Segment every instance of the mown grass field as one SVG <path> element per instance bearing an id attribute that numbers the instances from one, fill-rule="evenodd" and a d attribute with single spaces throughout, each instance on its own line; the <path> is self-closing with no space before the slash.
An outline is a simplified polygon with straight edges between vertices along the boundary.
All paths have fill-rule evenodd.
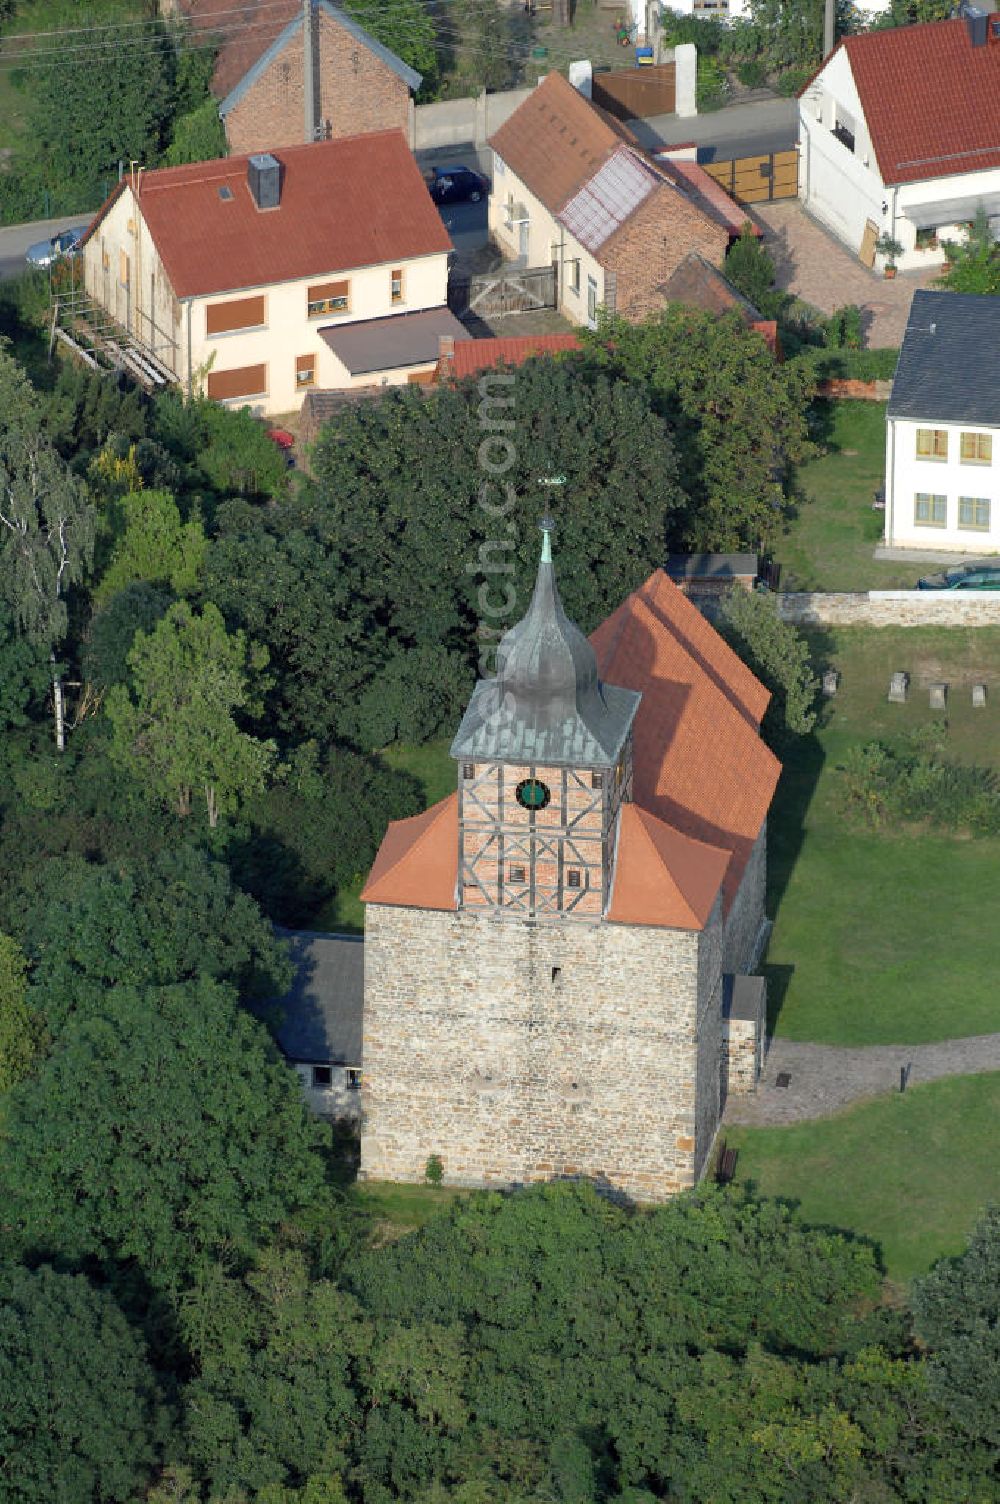
<path id="1" fill-rule="evenodd" d="M 995 1126 L 1000 1116 L 1000 1074 L 951 1078 L 910 1088 L 904 1095 L 894 1094 L 858 1106 L 838 1116 L 790 1127 L 765 1129 L 733 1128 L 726 1131 L 727 1144 L 738 1148 L 737 1180 L 754 1182 L 762 1194 L 796 1201 L 806 1221 L 845 1228 L 879 1243 L 889 1278 L 900 1283 L 926 1271 L 936 1259 L 961 1252 L 983 1204 L 1000 1196 L 1000 1176 L 995 1153 Z"/>
<path id="2" fill-rule="evenodd" d="M 796 515 L 775 547 L 775 557 L 782 567 L 781 589 L 848 591 L 870 589 L 912 588 L 921 569 L 918 565 L 873 560 L 873 550 L 882 537 L 883 514 L 872 509 L 873 494 L 884 482 L 885 430 L 885 403 L 847 400 L 816 405 L 823 425 L 822 439 L 828 452 L 798 469 L 795 486 L 800 495 Z"/>
<path id="3" fill-rule="evenodd" d="M 766 960 L 773 1025 L 779 1035 L 834 1044 L 916 1043 L 1000 1029 L 995 978 L 1000 949 L 987 914 L 1000 887 L 1000 841 L 910 829 L 870 830 L 846 819 L 840 766 L 849 747 L 877 736 L 892 739 L 933 721 L 926 685 L 938 678 L 952 685 L 946 718 L 949 757 L 1000 768 L 1000 629 L 851 629 L 810 634 L 816 664 L 838 666 L 842 684 L 817 733 L 790 752 L 769 823 L 769 912 L 776 921 Z M 887 703 L 888 679 L 895 668 L 911 672 L 910 699 L 905 707 Z M 970 686 L 974 679 L 988 683 L 987 709 L 972 710 Z"/>

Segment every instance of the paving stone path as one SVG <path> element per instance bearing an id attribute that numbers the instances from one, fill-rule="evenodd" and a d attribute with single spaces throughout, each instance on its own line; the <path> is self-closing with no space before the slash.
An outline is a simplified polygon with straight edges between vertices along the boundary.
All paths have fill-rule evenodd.
<path id="1" fill-rule="evenodd" d="M 908 1087 L 946 1076 L 1000 1071 L 1000 1033 L 922 1045 L 894 1045 L 846 1048 L 776 1039 L 771 1044 L 756 1093 L 751 1097 L 729 1098 L 724 1115 L 725 1123 L 755 1126 L 780 1126 L 827 1116 L 856 1102 L 899 1089 L 901 1068 L 910 1065 Z M 778 1073 L 787 1072 L 791 1079 L 786 1089 L 775 1086 Z"/>
<path id="2" fill-rule="evenodd" d="M 866 343 L 869 347 L 898 347 L 901 343 L 915 289 L 930 286 L 942 270 L 937 266 L 917 272 L 899 273 L 893 281 L 863 267 L 857 257 L 807 213 L 796 199 L 753 205 L 751 212 L 765 233 L 766 245 L 776 264 L 776 287 L 789 291 L 830 315 L 837 307 L 855 303 L 862 308 Z"/>

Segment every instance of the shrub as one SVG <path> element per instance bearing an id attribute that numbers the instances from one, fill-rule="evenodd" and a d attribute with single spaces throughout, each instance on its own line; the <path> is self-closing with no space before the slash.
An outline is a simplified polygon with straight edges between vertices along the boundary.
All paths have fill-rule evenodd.
<path id="1" fill-rule="evenodd" d="M 788 363 L 808 372 L 817 383 L 826 379 L 891 380 L 895 373 L 900 351 L 893 348 L 832 350 L 828 348 L 802 347 Z"/>
<path id="2" fill-rule="evenodd" d="M 734 589 L 726 596 L 720 613 L 719 628 L 723 636 L 772 693 L 772 699 L 765 716 L 764 729 L 769 741 L 781 743 L 789 736 L 806 734 L 813 729 L 816 719 L 814 704 L 818 686 L 810 664 L 807 644 L 796 628 L 779 617 L 776 597 L 767 593 Z"/>
<path id="3" fill-rule="evenodd" d="M 814 70 L 807 67 L 792 67 L 780 74 L 775 85 L 776 91 L 780 96 L 788 98 L 796 94 L 810 79 Z"/>
<path id="4" fill-rule="evenodd" d="M 714 57 L 702 55 L 698 56 L 697 67 L 696 100 L 698 111 L 709 112 L 721 107 L 725 101 L 729 87 L 724 71 Z"/>
<path id="5" fill-rule="evenodd" d="M 737 66 L 737 76 L 741 84 L 751 89 L 761 88 L 767 81 L 767 69 L 764 63 L 759 59 L 746 59 Z"/>
<path id="6" fill-rule="evenodd" d="M 432 1186 L 440 1186 L 443 1180 L 444 1170 L 443 1162 L 438 1154 L 432 1154 L 427 1159 L 424 1171 L 425 1180 Z"/>
<path id="7" fill-rule="evenodd" d="M 739 239 L 733 243 L 727 255 L 724 266 L 725 274 L 735 287 L 763 313 L 762 304 L 773 285 L 775 274 L 774 261 L 755 235 L 751 224 L 747 222 L 743 227 Z"/>
<path id="8" fill-rule="evenodd" d="M 839 349 L 859 350 L 862 346 L 863 340 L 862 311 L 857 305 L 847 305 L 835 310 L 827 322 L 826 329 L 828 346 Z"/>
<path id="9" fill-rule="evenodd" d="M 902 820 L 926 821 L 940 830 L 963 830 L 974 836 L 1000 834 L 1000 779 L 991 769 L 954 763 L 942 757 L 944 727 L 938 725 L 905 738 L 898 748 L 877 740 L 850 749 L 841 769 L 846 808 L 875 828 Z"/>

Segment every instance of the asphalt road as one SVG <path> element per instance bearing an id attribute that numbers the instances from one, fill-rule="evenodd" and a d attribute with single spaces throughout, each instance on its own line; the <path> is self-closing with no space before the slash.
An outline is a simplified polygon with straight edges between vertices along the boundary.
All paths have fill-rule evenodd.
<path id="1" fill-rule="evenodd" d="M 64 229 L 86 226 L 90 221 L 91 215 L 39 221 L 27 224 L 0 228 L 0 279 L 5 279 L 18 274 L 26 268 L 25 255 L 30 245 L 45 239 L 50 239 Z"/>
<path id="2" fill-rule="evenodd" d="M 642 145 L 648 149 L 691 142 L 699 146 L 698 158 L 701 163 L 793 149 L 798 139 L 798 100 L 773 98 L 728 107 L 696 117 L 660 116 L 629 123 Z"/>
<path id="3" fill-rule="evenodd" d="M 441 206 L 439 211 L 445 226 L 451 236 L 456 252 L 473 252 L 488 241 L 488 202 L 484 199 L 476 204 L 464 202 Z"/>

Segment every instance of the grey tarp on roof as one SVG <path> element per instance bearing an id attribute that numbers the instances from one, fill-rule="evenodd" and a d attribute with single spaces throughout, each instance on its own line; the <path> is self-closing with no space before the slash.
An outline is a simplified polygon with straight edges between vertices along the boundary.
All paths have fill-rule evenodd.
<path id="1" fill-rule="evenodd" d="M 918 289 L 914 294 L 887 412 L 887 417 L 1000 426 L 1000 297 Z"/>
<path id="2" fill-rule="evenodd" d="M 347 369 L 352 376 L 426 364 L 438 360 L 439 336 L 444 335 L 463 340 L 471 337 L 468 331 L 448 308 L 443 307 L 326 327 L 320 330 L 320 336 Z"/>
<path id="3" fill-rule="evenodd" d="M 364 986 L 364 937 L 279 930 L 278 935 L 287 942 L 296 973 L 292 988 L 284 997 L 258 1010 L 269 1019 L 281 1014 L 280 1020 L 271 1029 L 283 1053 L 290 1061 L 360 1066 L 362 1053 L 362 1017 Z"/>

